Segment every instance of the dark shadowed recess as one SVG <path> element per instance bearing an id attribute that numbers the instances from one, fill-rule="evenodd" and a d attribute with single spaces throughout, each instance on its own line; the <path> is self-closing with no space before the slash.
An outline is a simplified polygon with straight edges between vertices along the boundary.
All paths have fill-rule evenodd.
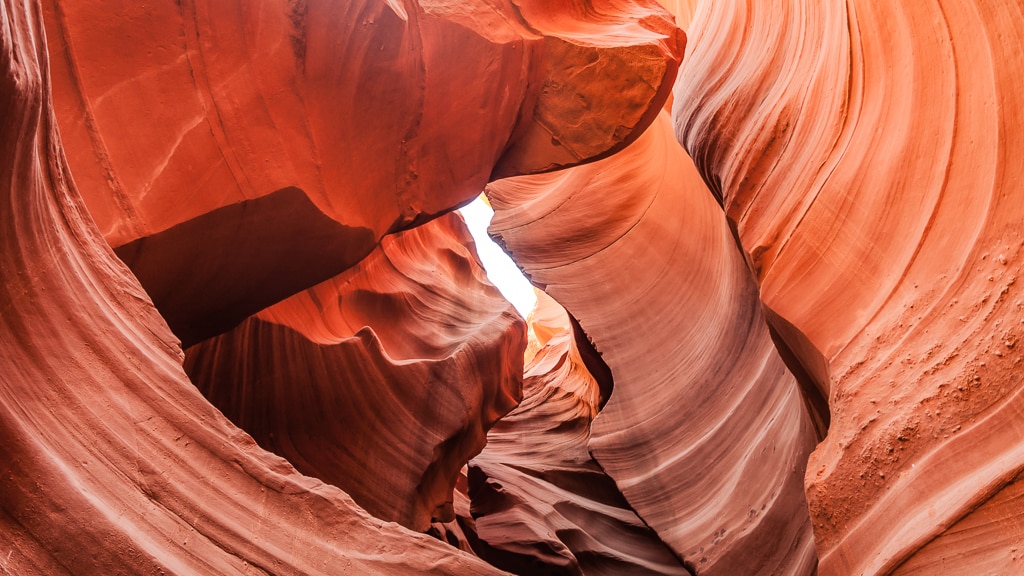
<path id="1" fill-rule="evenodd" d="M 605 362 L 576 318 L 570 313 L 568 315 L 572 328 L 577 350 L 587 370 L 598 384 L 601 396 L 599 406 L 601 410 L 610 398 L 614 385 L 611 369 Z"/>
<path id="2" fill-rule="evenodd" d="M 819 441 L 823 440 L 827 434 L 830 423 L 830 411 L 826 389 L 829 381 L 827 361 L 806 337 L 797 328 L 765 306 L 762 306 L 767 322 L 771 338 L 780 356 L 799 384 L 804 402 Z"/>
<path id="3" fill-rule="evenodd" d="M 247 317 L 291 295 L 336 275 L 362 260 L 376 246 L 376 237 L 370 229 L 342 225 L 321 212 L 300 188 L 286 187 L 263 197 L 223 207 L 158 233 L 115 248 L 115 253 L 130 267 L 184 347 L 229 330 Z"/>

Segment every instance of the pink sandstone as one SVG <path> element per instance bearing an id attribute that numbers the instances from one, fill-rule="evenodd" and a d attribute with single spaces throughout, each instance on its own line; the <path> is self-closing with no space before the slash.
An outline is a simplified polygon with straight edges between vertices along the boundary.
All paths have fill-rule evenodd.
<path id="1" fill-rule="evenodd" d="M 722 215 L 682 149 L 676 144 L 668 114 L 664 114 L 636 143 L 612 158 L 555 174 L 517 178 L 492 183 L 486 190 L 497 212 L 491 230 L 535 282 L 563 304 L 580 324 L 610 369 L 615 385 L 609 401 L 592 426 L 591 452 L 642 519 L 699 574 L 738 574 L 758 568 L 763 574 L 808 573 L 816 561 L 802 487 L 803 466 L 816 437 L 798 385 L 776 353 L 761 316 L 757 292 Z"/>
<path id="2" fill-rule="evenodd" d="M 198 393 L 181 369 L 181 353 L 165 323 L 128 269 L 116 259 L 87 213 L 64 160 L 47 84 L 47 56 L 38 3 L 21 0 L 2 0 L 0 16 L 0 115 L 11 123 L 0 142 L 0 428 L 0 543 L 5 574 L 220 573 L 498 574 L 486 564 L 427 537 L 370 517 L 339 489 L 298 473 L 287 461 L 261 450 L 248 435 L 231 424 Z"/>
<path id="3" fill-rule="evenodd" d="M 1024 243 L 1024 205 L 1020 200 L 1023 100 L 1019 85 L 1024 18 L 1020 3 L 939 1 L 892 4 L 858 0 L 843 3 L 779 0 L 766 3 L 703 3 L 690 28 L 694 47 L 677 83 L 674 112 L 678 134 L 722 203 L 758 283 L 769 322 L 806 371 L 808 388 L 817 388 L 832 417 L 827 436 L 809 458 L 806 485 L 822 574 L 1020 573 L 1024 535 L 1014 523 L 1023 514 L 1018 477 L 1024 469 L 1020 339 L 1024 306 L 1018 282 Z"/>

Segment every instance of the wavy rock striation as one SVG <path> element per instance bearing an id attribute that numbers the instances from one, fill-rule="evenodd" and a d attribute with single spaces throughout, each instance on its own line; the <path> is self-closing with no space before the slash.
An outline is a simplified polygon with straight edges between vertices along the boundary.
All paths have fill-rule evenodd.
<path id="1" fill-rule="evenodd" d="M 491 177 L 531 173 L 574 164 L 610 154 L 634 140 L 654 118 L 670 91 L 686 39 L 665 11 L 651 0 L 594 0 L 583 2 L 424 0 L 157 0 L 142 6 L 131 0 L 45 0 L 59 118 L 70 152 L 69 161 L 104 236 L 126 259 L 175 331 L 188 345 L 221 332 L 269 305 L 342 272 L 370 253 L 383 234 L 412 227 L 474 198 Z"/>
<path id="2" fill-rule="evenodd" d="M 488 185 L 487 192 L 497 213 L 490 228 L 535 282 L 563 304 L 576 317 L 614 376 L 614 391 L 592 428 L 591 452 L 641 518 L 699 574 L 809 574 L 816 561 L 802 483 L 804 465 L 817 437 L 799 388 L 776 353 L 760 311 L 756 288 L 736 247 L 721 212 L 676 141 L 666 112 L 637 142 L 613 158 L 560 173 L 505 180 Z"/>
<path id="3" fill-rule="evenodd" d="M 475 521 L 476 551 L 492 564 L 518 574 L 690 574 L 666 545 L 635 514 L 612 481 L 588 453 L 591 424 L 598 411 L 602 393 L 576 349 L 573 332 L 565 311 L 561 311 L 561 331 L 543 334 L 553 328 L 550 315 L 542 319 L 542 346 L 526 371 L 523 402 L 489 431 L 485 450 L 470 461 L 468 473 L 472 515 Z M 552 302 L 539 308 L 561 308 Z"/>
<path id="4" fill-rule="evenodd" d="M 1024 38 L 1024 16 L 1020 3 L 941 0 L 908 4 L 779 0 L 756 3 L 702 3 L 690 28 L 694 49 L 677 83 L 675 111 L 678 134 L 721 201 L 758 281 L 769 321 L 832 413 L 827 437 L 809 459 L 806 485 L 822 574 L 1018 573 L 1022 568 L 1020 475 L 1024 469 L 1021 338 L 1024 303 L 1017 280 L 1024 261 L 1024 205 L 1021 201 L 1024 99 L 1018 87 L 1024 59 L 1018 47 Z"/>
<path id="5" fill-rule="evenodd" d="M 181 367 L 181 352 L 164 322 L 128 269 L 111 252 L 85 210 L 66 166 L 49 96 L 46 50 L 38 2 L 0 0 L 0 114 L 9 127 L 0 138 L 0 466 L 0 572 L 18 574 L 202 573 L 207 574 L 480 574 L 499 573 L 478 559 L 458 553 L 432 539 L 370 517 L 337 488 L 297 473 L 286 461 L 264 451 L 212 407 L 189 382 Z"/>
<path id="6" fill-rule="evenodd" d="M 228 418 L 251 434 L 261 446 L 289 459 L 300 471 L 340 487 L 373 515 L 424 532 L 433 518 L 453 521 L 452 492 L 462 465 L 484 447 L 486 430 L 521 400 L 526 328 L 522 320 L 487 279 L 471 246 L 473 241 L 459 215 L 452 213 L 412 230 L 384 238 L 381 246 L 354 269 L 258 313 L 233 330 L 186 350 L 185 370 L 196 385 Z"/>

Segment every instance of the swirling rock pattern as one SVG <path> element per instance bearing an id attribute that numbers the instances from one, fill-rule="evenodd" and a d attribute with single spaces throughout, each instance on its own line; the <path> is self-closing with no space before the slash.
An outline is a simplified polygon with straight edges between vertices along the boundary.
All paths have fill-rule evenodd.
<path id="1" fill-rule="evenodd" d="M 637 142 L 613 158 L 560 173 L 503 180 L 486 188 L 496 212 L 490 231 L 509 250 L 531 278 L 575 315 L 614 376 L 614 391 L 592 428 L 591 451 L 638 514 L 699 574 L 810 574 L 816 559 L 802 486 L 804 463 L 817 437 L 799 388 L 776 353 L 760 312 L 757 290 L 734 243 L 723 216 L 674 137 L 668 114 L 664 114 Z"/>
<path id="2" fill-rule="evenodd" d="M 131 272 L 112 253 L 85 210 L 66 165 L 50 99 L 41 9 L 36 1 L 0 0 L 0 114 L 9 128 L 0 135 L 0 503 L 0 571 L 9 574 L 265 574 L 498 574 L 491 566 L 422 535 L 370 517 L 337 488 L 298 474 L 289 463 L 263 450 L 211 406 L 189 382 L 181 367 L 181 349 Z"/>
<path id="3" fill-rule="evenodd" d="M 663 10 L 647 0 L 543 1 L 337 0 L 0 1 L 0 251 L 0 571 L 7 573 L 493 573 L 491 566 L 369 514 L 346 494 L 265 451 L 209 404 L 186 379 L 175 334 L 188 344 L 243 326 L 190 352 L 190 368 L 211 398 L 301 468 L 344 486 L 376 514 L 422 530 L 431 518 L 450 518 L 448 494 L 462 460 L 479 448 L 485 427 L 514 403 L 522 328 L 487 288 L 474 297 L 450 287 L 482 282 L 440 217 L 496 178 L 533 174 L 489 189 L 499 213 L 494 229 L 534 279 L 569 306 L 585 334 L 574 349 L 556 333 L 535 360 L 529 403 L 495 434 L 494 454 L 509 453 L 516 427 L 544 429 L 562 451 L 482 457 L 473 468 L 478 517 L 449 534 L 464 550 L 504 550 L 566 570 L 677 570 L 635 520 L 641 517 L 695 574 L 810 573 L 817 558 L 823 575 L 1022 572 L 1024 437 L 1021 420 L 1024 212 L 1020 196 L 1024 7 L 1011 0 L 697 2 L 664 0 L 696 38 L 673 100 L 676 129 L 726 220 L 671 137 L 665 118 L 637 140 L 661 107 L 683 49 L 683 37 Z M 593 473 L 598 461 L 626 500 L 596 499 L 593 484 L 567 490 L 558 456 Z M 399 435 L 384 453 L 364 446 L 382 430 Z M 610 533 L 643 534 L 642 543 L 626 550 Z M 426 252 L 437 257 L 439 275 L 413 263 Z M 374 387 L 335 388 L 353 372 Z M 511 541 L 493 531 L 518 514 Z M 425 402 L 423 381 L 445 385 Z M 304 414 L 286 423 L 271 407 Z M 530 500 L 514 490 L 536 480 Z M 272 405 L 249 390 L 275 391 Z M 599 160 L 560 174 L 535 174 Z M 296 374 L 295 358 L 315 374 Z"/>
<path id="4" fill-rule="evenodd" d="M 602 392 L 576 350 L 573 332 L 564 310 L 559 332 L 541 335 L 545 343 L 526 370 L 523 402 L 489 431 L 485 450 L 470 461 L 468 476 L 477 552 L 490 563 L 518 574 L 690 574 L 652 530 L 644 524 L 626 502 L 615 485 L 588 453 L 591 423 L 598 412 Z M 553 329 L 551 318 L 545 316 L 541 329 Z"/>
<path id="5" fill-rule="evenodd" d="M 394 1 L 220 2 L 161 0 L 152 3 L 0 0 L 0 110 L 11 129 L 0 136 L 0 466 L 0 554 L 4 573 L 66 573 L 487 574 L 500 572 L 480 561 L 392 523 L 373 518 L 337 487 L 298 473 L 290 463 L 264 450 L 201 396 L 182 370 L 183 355 L 164 317 L 187 343 L 201 341 L 277 301 L 351 267 L 373 251 L 383 235 L 424 223 L 468 200 L 494 175 L 547 170 L 609 154 L 633 141 L 663 105 L 682 51 L 682 35 L 655 3 L 614 0 L 557 5 Z M 352 315 L 309 317 L 307 303 L 282 307 L 257 320 L 296 354 L 326 358 L 344 347 L 356 363 L 400 379 L 489 373 L 498 384 L 444 402 L 440 421 L 461 428 L 430 457 L 412 509 L 398 512 L 411 526 L 438 512 L 437 487 L 447 485 L 448 468 L 483 437 L 482 427 L 510 406 L 506 376 L 521 371 L 512 355 L 483 349 L 464 355 L 462 343 L 507 341 L 508 317 L 488 324 L 474 305 L 420 346 L 407 336 L 426 329 L 415 321 L 401 328 L 385 324 L 331 347 L 316 340 L 335 329 L 350 338 L 349 322 L 387 311 L 396 294 L 370 284 L 362 300 L 382 305 Z M 86 200 L 77 195 L 57 132 L 58 115 Z M 447 273 L 461 283 L 474 272 L 442 251 Z M 450 66 L 450 56 L 474 53 L 466 66 Z M 131 271 L 159 303 L 159 314 Z M 133 267 L 117 262 L 104 239 Z M 47 70 L 47 36 L 55 67 Z M 51 104 L 51 78 L 59 101 Z"/>
<path id="6" fill-rule="evenodd" d="M 415 229 L 383 239 L 382 245 L 354 269 L 257 314 L 232 331 L 187 349 L 185 368 L 194 383 L 225 415 L 252 435 L 260 445 L 288 459 L 301 471 L 340 487 L 373 515 L 424 532 L 433 518 L 453 521 L 452 492 L 461 467 L 484 446 L 486 430 L 521 400 L 526 328 L 522 319 L 487 280 L 471 246 L 473 241 L 459 215 L 452 213 Z"/>
<path id="7" fill-rule="evenodd" d="M 157 0 L 142 6 L 132 0 L 45 0 L 61 127 L 71 151 L 70 164 L 104 235 L 126 260 L 178 335 L 188 344 L 219 333 L 269 305 L 350 268 L 369 253 L 382 235 L 421 223 L 475 197 L 490 178 L 553 169 L 609 154 L 631 142 L 653 119 L 670 92 L 685 40 L 663 8 L 646 0 L 596 0 L 581 2 L 426 0 Z"/>
<path id="8" fill-rule="evenodd" d="M 769 320 L 827 402 L 832 417 L 827 437 L 809 459 L 806 484 L 822 574 L 1018 573 L 1022 571 L 1020 475 L 1024 467 L 1021 333 L 1024 307 L 1017 278 L 1024 262 L 1024 205 L 1021 201 L 1024 101 L 1018 85 L 1023 66 L 1024 13 L 1019 2 L 939 0 L 897 4 L 857 0 L 842 2 L 778 0 L 769 2 L 702 3 L 690 28 L 694 48 L 676 86 L 675 112 L 678 135 L 721 200 L 759 282 Z"/>

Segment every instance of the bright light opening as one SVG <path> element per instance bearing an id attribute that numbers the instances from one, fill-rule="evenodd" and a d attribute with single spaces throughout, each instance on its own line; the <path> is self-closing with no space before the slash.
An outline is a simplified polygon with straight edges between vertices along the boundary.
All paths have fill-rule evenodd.
<path id="1" fill-rule="evenodd" d="M 489 279 L 513 305 L 525 319 L 536 305 L 537 299 L 532 286 L 509 256 L 488 236 L 487 230 L 494 213 L 481 196 L 460 210 L 474 239 L 478 254 Z"/>

